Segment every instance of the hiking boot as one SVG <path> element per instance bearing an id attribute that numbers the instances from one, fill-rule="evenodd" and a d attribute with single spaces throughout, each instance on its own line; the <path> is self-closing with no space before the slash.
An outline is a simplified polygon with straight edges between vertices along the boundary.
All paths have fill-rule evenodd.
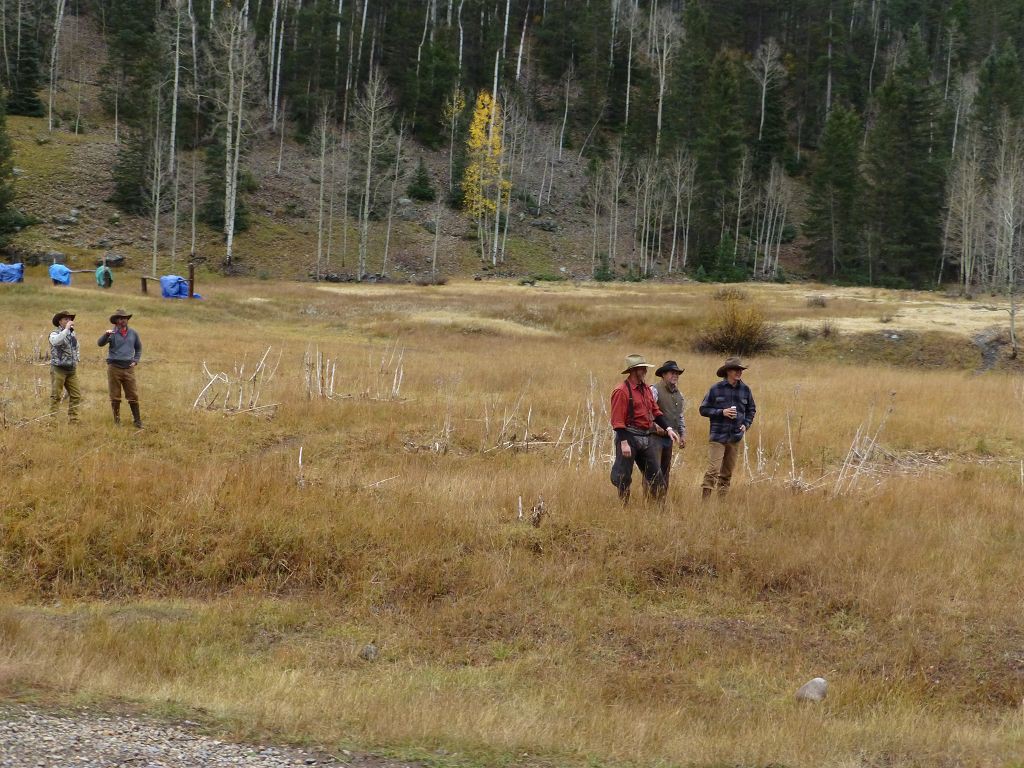
<path id="1" fill-rule="evenodd" d="M 119 426 L 121 422 L 120 419 L 120 401 L 111 401 L 111 407 L 113 415 L 114 424 Z"/>
<path id="2" fill-rule="evenodd" d="M 134 402 L 128 402 L 133 416 L 133 424 L 136 429 L 142 429 L 143 425 L 141 420 L 139 404 Z"/>

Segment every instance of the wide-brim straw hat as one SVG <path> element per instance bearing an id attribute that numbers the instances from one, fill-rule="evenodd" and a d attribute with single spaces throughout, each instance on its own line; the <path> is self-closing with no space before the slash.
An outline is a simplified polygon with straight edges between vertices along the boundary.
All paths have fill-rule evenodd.
<path id="1" fill-rule="evenodd" d="M 717 371 L 717 376 L 721 377 L 725 377 L 728 370 L 746 370 L 748 366 L 744 365 L 741 361 L 739 357 L 733 356 L 726 359 L 722 365 Z"/>
<path id="2" fill-rule="evenodd" d="M 73 320 L 76 316 L 75 313 L 69 310 L 61 310 L 53 316 L 52 323 L 55 327 L 59 325 L 60 320 L 65 317 Z"/>
<path id="3" fill-rule="evenodd" d="M 668 372 L 684 373 L 684 369 L 679 367 L 675 360 L 668 360 L 659 368 L 655 372 L 655 376 L 662 377 Z"/>
<path id="4" fill-rule="evenodd" d="M 655 368 L 655 364 L 648 363 L 642 355 L 634 354 L 626 355 L 625 362 L 625 369 L 620 373 L 625 374 L 629 373 L 632 369 L 640 367 Z"/>
<path id="5" fill-rule="evenodd" d="M 111 315 L 109 319 L 111 323 L 115 323 L 118 318 L 130 319 L 132 315 L 122 308 L 119 308 Z"/>

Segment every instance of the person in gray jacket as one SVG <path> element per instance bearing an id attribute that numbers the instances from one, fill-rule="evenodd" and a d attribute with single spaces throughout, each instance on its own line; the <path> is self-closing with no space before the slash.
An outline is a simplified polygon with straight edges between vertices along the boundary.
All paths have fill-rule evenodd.
<path id="1" fill-rule="evenodd" d="M 78 423 L 78 410 L 81 399 L 81 395 L 77 377 L 77 364 L 80 358 L 78 341 L 74 331 L 75 314 L 69 310 L 63 310 L 53 315 L 52 322 L 57 329 L 49 334 L 51 357 L 51 400 L 50 411 L 51 415 L 56 415 L 65 390 L 69 401 L 68 412 L 69 422 Z"/>
<path id="2" fill-rule="evenodd" d="M 133 417 L 134 426 L 140 430 L 143 426 L 141 419 L 137 384 L 135 376 L 135 370 L 140 360 L 142 352 L 142 343 L 136 331 L 128 327 L 128 321 L 132 316 L 123 309 L 119 309 L 109 318 L 114 327 L 105 331 L 98 341 L 99 346 L 109 346 L 107 361 L 109 395 L 115 424 L 120 424 L 120 408 L 122 391 L 129 404 Z"/>

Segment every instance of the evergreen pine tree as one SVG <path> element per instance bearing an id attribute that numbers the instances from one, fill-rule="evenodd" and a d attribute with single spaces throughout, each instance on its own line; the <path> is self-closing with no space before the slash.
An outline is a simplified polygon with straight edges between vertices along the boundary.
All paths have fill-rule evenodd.
<path id="1" fill-rule="evenodd" d="M 862 184 L 860 177 L 860 146 L 862 134 L 861 122 L 855 112 L 838 104 L 831 112 L 821 139 L 811 182 L 811 188 L 808 200 L 809 215 L 804 229 L 810 240 L 809 253 L 831 277 L 859 281 L 867 277 L 862 268 L 861 257 L 860 199 Z"/>
<path id="2" fill-rule="evenodd" d="M 697 218 L 698 251 L 701 262 L 706 264 L 717 260 L 717 248 L 726 229 L 724 223 L 736 198 L 734 185 L 743 147 L 743 122 L 740 105 L 740 69 L 735 52 L 723 51 L 717 55 L 710 68 L 707 85 L 702 96 L 699 114 L 698 138 L 696 144 L 697 177 L 700 181 L 701 193 L 698 203 Z"/>
<path id="3" fill-rule="evenodd" d="M 10 235 L 25 224 L 25 217 L 13 205 L 15 197 L 15 191 L 13 183 L 13 149 L 7 132 L 6 121 L 6 105 L 0 96 L 0 247 L 8 242 Z"/>
<path id="4" fill-rule="evenodd" d="M 431 182 L 430 176 L 422 157 L 421 157 L 413 178 L 407 189 L 408 196 L 412 199 L 422 201 L 433 201 L 436 197 L 436 193 Z"/>
<path id="5" fill-rule="evenodd" d="M 870 271 L 879 274 L 883 283 L 921 285 L 934 277 L 941 251 L 941 216 L 944 199 L 945 172 L 940 97 L 930 81 L 928 61 L 920 34 L 915 28 L 910 37 L 906 53 L 878 92 L 878 118 L 869 138 L 867 162 L 867 179 L 873 255 Z"/>
<path id="6" fill-rule="evenodd" d="M 10 87 L 10 95 L 7 106 L 7 114 L 40 117 L 45 113 L 44 106 L 38 95 L 40 87 L 40 52 L 39 47 L 32 35 L 25 35 L 22 39 L 20 51 Z"/>

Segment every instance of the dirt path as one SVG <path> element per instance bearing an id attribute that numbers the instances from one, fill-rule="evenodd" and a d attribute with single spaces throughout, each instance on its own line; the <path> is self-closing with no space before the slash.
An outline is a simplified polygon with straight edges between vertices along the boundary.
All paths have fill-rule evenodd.
<path id="1" fill-rule="evenodd" d="M 393 761 L 345 751 L 340 755 L 294 748 L 229 742 L 201 734 L 198 724 L 187 721 L 179 723 L 165 723 L 141 717 L 85 713 L 49 714 L 21 705 L 0 707 L 0 768 L 66 768 L 73 766 L 92 768 L 122 766 L 136 768 L 224 768 L 242 766 L 249 768 L 291 768 L 299 766 L 387 768 L 412 768 L 414 764 Z"/>

